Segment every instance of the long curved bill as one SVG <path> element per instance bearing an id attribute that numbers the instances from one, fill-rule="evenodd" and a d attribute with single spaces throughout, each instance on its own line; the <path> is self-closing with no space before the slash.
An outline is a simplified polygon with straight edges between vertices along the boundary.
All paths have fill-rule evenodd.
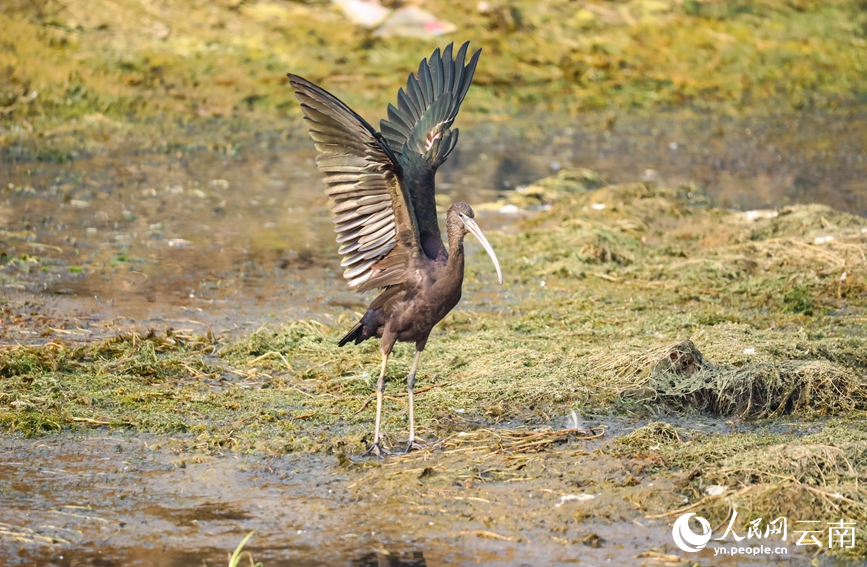
<path id="1" fill-rule="evenodd" d="M 475 220 L 464 215 L 460 216 L 467 230 L 473 234 L 481 243 L 484 248 L 491 258 L 493 262 L 497 272 L 499 284 L 503 285 L 503 277 L 499 263 L 494 251 L 479 227 Z"/>

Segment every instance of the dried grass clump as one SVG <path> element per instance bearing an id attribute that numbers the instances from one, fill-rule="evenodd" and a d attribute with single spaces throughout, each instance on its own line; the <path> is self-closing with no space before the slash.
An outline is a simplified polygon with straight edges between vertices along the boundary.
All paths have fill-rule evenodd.
<path id="1" fill-rule="evenodd" d="M 617 438 L 616 443 L 635 452 L 640 452 L 659 449 L 662 445 L 677 444 L 682 443 L 682 440 L 676 429 L 670 424 L 663 422 L 652 422 L 624 436 Z"/>
<path id="2" fill-rule="evenodd" d="M 789 206 L 781 209 L 775 215 L 771 214 L 759 217 L 753 221 L 749 221 L 749 215 L 742 213 L 737 213 L 726 219 L 725 223 L 735 225 L 743 223 L 749 226 L 749 239 L 753 241 L 761 241 L 773 238 L 790 238 L 799 237 L 812 239 L 840 231 L 848 232 L 854 230 L 860 231 L 865 225 L 865 219 L 861 217 L 837 210 L 825 205 L 815 204 Z"/>
<path id="3" fill-rule="evenodd" d="M 800 442 L 788 443 L 739 452 L 731 456 L 722 463 L 720 467 L 709 474 L 707 480 L 711 482 L 744 486 L 761 483 L 777 483 L 781 481 L 792 481 L 816 487 L 838 487 L 849 484 L 853 487 L 867 480 L 867 442 L 840 442 L 835 445 L 821 444 L 810 444 L 808 438 Z"/>
<path id="4" fill-rule="evenodd" d="M 191 336 L 169 332 L 164 335 L 157 335 L 153 330 L 144 336 L 136 333 L 123 334 L 97 343 L 81 345 L 69 345 L 53 342 L 38 346 L 8 346 L 0 348 L 0 377 L 30 377 L 48 373 L 73 373 L 89 369 L 99 373 L 114 373 L 137 376 L 160 377 L 172 377 L 180 370 L 189 370 L 190 365 L 202 365 L 198 360 L 204 351 L 213 349 L 216 340 L 210 332 L 205 336 Z"/>
<path id="5" fill-rule="evenodd" d="M 134 426 L 141 429 L 176 430 L 187 427 L 176 418 L 174 389 L 188 387 L 195 390 L 203 378 L 213 378 L 218 373 L 209 360 L 216 344 L 213 335 L 193 336 L 171 333 L 159 336 L 152 332 L 146 335 L 131 333 L 89 345 L 73 346 L 57 343 L 28 347 L 16 345 L 0 348 L 0 427 L 28 435 L 38 435 L 72 426 Z"/>
<path id="6" fill-rule="evenodd" d="M 625 398 L 647 402 L 659 401 L 678 409 L 690 408 L 725 415 L 735 414 L 745 417 L 767 417 L 793 413 L 840 414 L 867 407 L 867 381 L 854 370 L 827 360 L 790 360 L 775 362 L 764 361 L 738 366 L 713 364 L 706 360 L 690 340 L 665 347 L 652 349 L 638 356 L 621 355 L 597 365 L 600 370 L 613 372 L 622 378 L 632 376 L 633 383 L 623 390 Z"/>
<path id="7" fill-rule="evenodd" d="M 711 462 L 702 467 L 701 484 L 708 486 L 715 485 L 727 488 L 722 494 L 704 498 L 693 507 L 713 522 L 720 523 L 730 517 L 732 508 L 738 510 L 741 527 L 754 517 L 764 517 L 767 521 L 783 515 L 791 521 L 806 520 L 823 522 L 815 529 L 824 530 L 821 538 L 827 541 L 827 522 L 836 522 L 842 518 L 859 523 L 857 541 L 867 535 L 862 524 L 867 518 L 867 497 L 860 487 L 867 479 L 867 446 L 861 434 L 850 435 L 850 429 L 830 428 L 835 430 L 836 444 L 820 443 L 822 434 L 786 443 L 757 447 L 743 447 L 718 462 Z M 854 549 L 837 551 L 858 554 L 864 554 L 864 544 L 861 540 Z M 708 440 L 726 444 L 730 440 Z"/>
<path id="8" fill-rule="evenodd" d="M 514 205 L 523 209 L 534 210 L 548 207 L 568 196 L 592 190 L 604 185 L 604 180 L 596 173 L 586 168 L 567 168 L 550 177 L 544 178 L 525 187 L 520 187 L 503 200 L 481 207 L 496 210 L 506 205 Z"/>

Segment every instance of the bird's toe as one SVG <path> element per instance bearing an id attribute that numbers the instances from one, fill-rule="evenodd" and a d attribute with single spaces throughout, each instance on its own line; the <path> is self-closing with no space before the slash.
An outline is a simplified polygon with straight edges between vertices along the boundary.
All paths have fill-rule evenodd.
<path id="1" fill-rule="evenodd" d="M 375 442 L 377 443 L 372 444 L 370 448 L 364 453 L 364 456 L 375 456 L 381 459 L 390 454 L 390 452 L 381 446 L 380 442 Z"/>
<path id="2" fill-rule="evenodd" d="M 420 450 L 429 448 L 428 444 L 417 439 L 412 439 L 407 442 L 406 453 L 409 453 L 416 450 Z"/>

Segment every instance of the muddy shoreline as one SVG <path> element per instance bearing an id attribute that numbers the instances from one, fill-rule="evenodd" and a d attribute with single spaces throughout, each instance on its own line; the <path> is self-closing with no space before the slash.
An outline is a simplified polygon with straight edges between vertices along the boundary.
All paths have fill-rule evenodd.
<path id="1" fill-rule="evenodd" d="M 624 472 L 624 464 L 635 473 L 647 463 L 625 463 L 596 452 L 591 444 L 565 443 L 506 482 L 485 481 L 491 472 L 462 466 L 449 456 L 434 452 L 428 461 L 341 461 L 335 456 L 197 453 L 150 448 L 164 440 L 149 437 L 94 434 L 67 434 L 34 442 L 7 440 L 2 443 L 4 512 L 2 525 L 4 555 L 20 564 L 75 565 L 83 563 L 161 565 L 222 564 L 228 551 L 249 531 L 257 531 L 247 549 L 267 565 L 337 566 L 388 565 L 404 566 L 477 563 L 503 565 L 630 564 L 642 561 L 671 563 L 676 554 L 665 519 L 645 519 L 643 509 L 651 490 L 658 505 L 677 505 L 674 484 Z M 589 463 L 609 484 L 604 490 L 582 488 L 561 473 L 585 469 Z M 703 564 L 722 565 L 709 550 L 697 556 Z M 804 564 L 807 554 L 781 558 L 785 564 Z M 739 565 L 763 564 L 758 560 L 744 560 Z M 504 462 L 486 460 L 489 469 Z M 585 502 L 567 498 L 585 494 Z"/>
<path id="2" fill-rule="evenodd" d="M 417 413 L 420 437 L 441 442 L 427 450 L 382 461 L 361 458 L 371 434 L 374 343 L 343 350 L 335 345 L 348 320 L 347 305 L 334 304 L 335 319 L 294 321 L 254 326 L 217 336 L 186 328 L 130 330 L 118 325 L 107 339 L 63 341 L 62 332 L 0 348 L 1 391 L 0 422 L 10 436 L 4 442 L 4 494 L 15 504 L 11 522 L 4 521 L 3 553 L 29 561 L 68 565 L 71 557 L 146 557 L 165 546 L 167 563 L 216 562 L 251 530 L 258 530 L 249 548 L 267 564 L 338 565 L 456 563 L 563 565 L 600 562 L 680 565 L 693 559 L 673 546 L 670 523 L 682 511 L 695 511 L 721 531 L 734 508 L 747 520 L 783 516 L 791 519 L 867 521 L 862 483 L 867 452 L 864 313 L 867 220 L 814 203 L 745 213 L 716 207 L 692 186 L 666 187 L 652 182 L 612 185 L 586 170 L 568 170 L 495 200 L 489 221 L 506 205 L 522 210 L 513 225 L 490 236 L 510 277 L 508 290 L 492 295 L 480 257 L 469 260 L 466 304 L 448 316 L 431 339 L 417 389 Z M 384 419 L 389 445 L 397 447 L 406 428 L 404 381 L 411 354 L 399 344 L 388 374 Z M 704 565 L 748 565 L 768 559 L 716 555 L 710 547 L 697 556 Z M 860 561 L 862 547 L 822 555 L 819 564 L 846 565 Z M 44 328 L 60 322 L 23 311 L 17 328 Z M 86 532 L 65 516 L 81 505 L 93 524 Z M 796 565 L 813 560 L 791 545 L 786 561 Z"/>

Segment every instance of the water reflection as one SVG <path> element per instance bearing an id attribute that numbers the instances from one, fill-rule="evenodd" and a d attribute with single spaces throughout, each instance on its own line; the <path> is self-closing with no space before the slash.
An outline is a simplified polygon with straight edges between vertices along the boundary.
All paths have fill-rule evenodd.
<path id="1" fill-rule="evenodd" d="M 352 562 L 352 565 L 356 567 L 426 567 L 423 551 L 412 551 L 401 553 L 390 553 L 387 555 L 380 553 L 370 553 Z"/>

